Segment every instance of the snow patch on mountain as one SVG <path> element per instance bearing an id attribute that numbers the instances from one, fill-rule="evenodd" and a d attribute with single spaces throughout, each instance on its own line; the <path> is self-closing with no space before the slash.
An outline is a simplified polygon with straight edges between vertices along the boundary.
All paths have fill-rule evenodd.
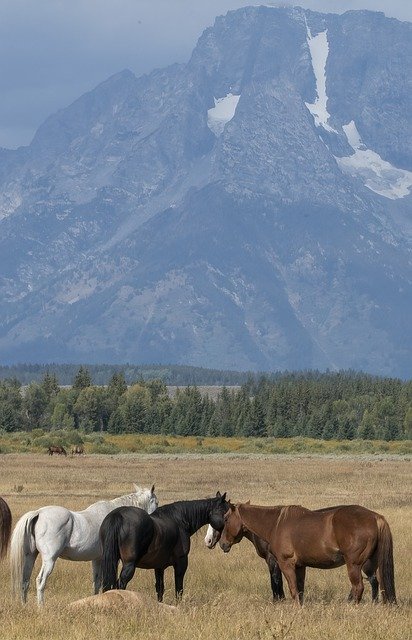
<path id="1" fill-rule="evenodd" d="M 208 110 L 207 125 L 218 138 L 222 133 L 226 124 L 234 117 L 240 96 L 229 93 L 225 96 L 218 99 L 214 98 L 215 106 Z"/>
<path id="2" fill-rule="evenodd" d="M 327 36 L 327 30 L 323 31 L 312 37 L 309 27 L 307 25 L 307 41 L 311 56 L 313 70 L 315 75 L 316 83 L 317 97 L 314 103 L 304 103 L 313 116 L 316 126 L 321 126 L 327 131 L 337 133 L 328 123 L 330 116 L 327 110 L 326 75 L 325 71 L 329 50 L 329 46 Z"/>
<path id="3" fill-rule="evenodd" d="M 91 128 L 91 132 L 95 137 L 99 137 L 102 134 L 104 130 L 104 126 L 103 123 L 99 122 L 98 122 Z"/>
<path id="4" fill-rule="evenodd" d="M 392 164 L 382 159 L 379 154 L 367 148 L 363 143 L 354 121 L 353 120 L 343 127 L 348 142 L 354 151 L 352 155 L 345 157 L 335 157 L 338 165 L 342 171 L 354 177 L 361 177 L 366 187 L 378 194 L 390 199 L 394 199 L 401 198 L 408 195 L 412 186 L 412 172 L 394 167 Z"/>

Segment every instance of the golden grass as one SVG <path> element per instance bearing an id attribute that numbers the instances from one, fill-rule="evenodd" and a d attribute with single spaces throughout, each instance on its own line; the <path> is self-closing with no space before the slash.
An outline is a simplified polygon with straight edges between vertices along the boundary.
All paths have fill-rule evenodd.
<path id="1" fill-rule="evenodd" d="M 234 501 L 247 500 L 262 504 L 283 504 L 300 503 L 312 508 L 341 503 L 358 503 L 383 513 L 390 523 L 395 542 L 395 569 L 399 607 L 374 606 L 370 602 L 369 584 L 365 585 L 364 602 L 358 606 L 346 604 L 349 582 L 344 568 L 328 571 L 308 569 L 305 606 L 300 611 L 289 601 L 273 605 L 270 598 L 269 574 L 265 565 L 246 539 L 225 556 L 218 548 L 211 552 L 203 545 L 204 529 L 193 537 L 183 601 L 176 616 L 171 616 L 158 611 L 154 605 L 145 611 L 119 613 L 73 612 L 67 608 L 67 603 L 91 594 L 91 572 L 89 563 L 75 563 L 59 560 L 46 588 L 46 604 L 43 610 L 37 610 L 33 577 L 28 606 L 23 607 L 11 601 L 9 590 L 9 571 L 7 562 L 0 565 L 0 637 L 7 640 L 74 639 L 174 639 L 288 639 L 292 640 L 347 639 L 405 640 L 410 637 L 412 593 L 411 524 L 412 520 L 410 459 L 369 456 L 356 457 L 284 456 L 193 456 L 87 455 L 82 458 L 63 458 L 41 454 L 12 454 L 0 457 L 0 493 L 9 503 L 15 522 L 25 511 L 49 504 L 60 504 L 79 510 L 96 500 L 129 492 L 133 482 L 147 486 L 155 482 L 157 494 L 161 503 L 182 499 L 192 499 L 214 494 L 217 489 L 226 490 Z M 138 570 L 129 587 L 154 598 L 154 577 L 152 571 Z M 173 570 L 166 571 L 165 603 L 174 604 Z M 36 563 L 34 576 L 40 566 Z"/>

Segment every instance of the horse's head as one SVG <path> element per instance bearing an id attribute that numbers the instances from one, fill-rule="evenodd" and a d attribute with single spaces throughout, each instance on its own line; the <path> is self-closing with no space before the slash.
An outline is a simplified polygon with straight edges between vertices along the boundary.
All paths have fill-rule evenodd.
<path id="1" fill-rule="evenodd" d="M 220 532 L 215 529 L 209 524 L 208 527 L 206 535 L 204 540 L 205 544 L 209 549 L 213 549 L 215 547 L 221 536 L 221 532 Z"/>
<path id="2" fill-rule="evenodd" d="M 215 498 L 212 499 L 212 504 L 209 516 L 209 523 L 213 529 L 219 532 L 223 530 L 224 524 L 224 514 L 228 511 L 230 503 L 226 499 L 226 491 L 223 495 L 218 491 Z"/>
<path id="3" fill-rule="evenodd" d="M 229 552 L 233 544 L 239 543 L 243 537 L 244 532 L 243 529 L 243 523 L 239 513 L 238 507 L 235 505 L 229 504 L 229 508 L 224 517 L 224 527 L 221 534 L 219 543 L 221 548 L 225 553 Z"/>
<path id="4" fill-rule="evenodd" d="M 152 485 L 150 492 L 149 500 L 149 504 L 147 512 L 150 514 L 154 512 L 158 507 L 159 505 L 157 497 L 154 491 L 156 485 Z"/>
<path id="5" fill-rule="evenodd" d="M 157 497 L 154 491 L 155 485 L 152 486 L 151 489 L 143 489 L 134 483 L 135 492 L 139 497 L 139 505 L 146 510 L 148 514 L 152 513 L 157 509 L 159 505 Z"/>

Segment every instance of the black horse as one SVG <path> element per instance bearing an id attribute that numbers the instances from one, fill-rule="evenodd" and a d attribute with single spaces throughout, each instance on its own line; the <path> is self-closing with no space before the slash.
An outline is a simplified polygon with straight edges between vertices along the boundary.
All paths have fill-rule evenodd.
<path id="1" fill-rule="evenodd" d="M 164 569 L 169 566 L 174 567 L 176 599 L 181 599 L 183 592 L 183 581 L 188 565 L 188 556 L 190 549 L 190 538 L 199 528 L 208 523 L 215 529 L 222 531 L 224 524 L 224 514 L 229 510 L 229 504 L 226 500 L 226 493 L 217 492 L 216 497 L 207 499 L 177 502 L 162 506 L 150 515 L 138 507 L 120 507 L 110 512 L 103 521 L 100 530 L 100 536 L 103 550 L 102 561 L 102 576 L 103 592 L 114 588 L 125 589 L 134 574 L 136 567 L 155 570 L 155 584 L 158 601 L 162 602 L 164 591 Z M 117 579 L 118 562 L 121 558 L 123 564 L 119 579 Z"/>

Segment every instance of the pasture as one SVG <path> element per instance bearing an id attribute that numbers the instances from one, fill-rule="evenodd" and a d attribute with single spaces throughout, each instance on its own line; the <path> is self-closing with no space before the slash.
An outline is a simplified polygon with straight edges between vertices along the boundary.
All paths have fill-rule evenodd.
<path id="1" fill-rule="evenodd" d="M 304 607 L 300 610 L 292 603 L 286 585 L 287 601 L 272 605 L 267 567 L 246 539 L 225 555 L 219 548 L 211 551 L 204 546 L 205 527 L 193 536 L 183 600 L 175 614 L 156 607 L 153 571 L 137 570 L 129 588 L 153 599 L 153 605 L 134 611 L 71 611 L 67 604 L 92 593 L 91 564 L 58 560 L 45 592 L 46 604 L 42 610 L 37 609 L 34 579 L 40 566 L 37 559 L 27 606 L 11 601 L 8 561 L 0 563 L 0 593 L 1 637 L 10 640 L 117 638 L 205 640 L 265 639 L 288 640 L 366 639 L 405 640 L 410 637 L 412 602 L 412 560 L 411 556 L 412 490 L 411 458 L 398 456 L 315 456 L 133 455 L 64 457 L 41 454 L 10 454 L 0 457 L 0 495 L 6 499 L 12 511 L 14 523 L 26 511 L 52 503 L 79 510 L 100 499 L 117 497 L 132 490 L 132 483 L 150 487 L 154 482 L 160 505 L 177 500 L 201 498 L 215 494 L 216 490 L 227 491 L 232 501 L 250 501 L 260 504 L 300 504 L 314 508 L 330 505 L 357 503 L 382 513 L 389 522 L 394 538 L 395 576 L 399 607 L 371 605 L 369 584 L 365 584 L 364 600 L 358 607 L 346 603 L 349 581 L 344 567 L 328 571 L 309 569 L 307 573 Z M 164 603 L 174 604 L 173 570 L 166 569 Z"/>

